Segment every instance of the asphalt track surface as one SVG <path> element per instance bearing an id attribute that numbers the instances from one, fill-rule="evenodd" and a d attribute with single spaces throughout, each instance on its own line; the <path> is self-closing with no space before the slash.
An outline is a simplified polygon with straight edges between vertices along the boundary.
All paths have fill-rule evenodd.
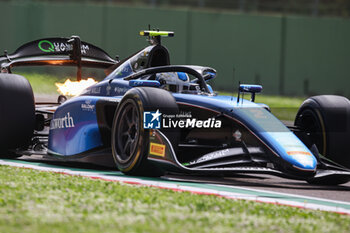
<path id="1" fill-rule="evenodd" d="M 240 187 L 259 190 L 278 192 L 288 194 L 299 195 L 337 201 L 350 202 L 350 182 L 342 185 L 334 186 L 329 186 L 311 185 L 304 181 L 292 180 L 269 175 L 238 175 L 234 177 L 209 177 L 187 176 L 180 176 L 168 175 L 161 178 L 169 180 L 198 183 L 215 184 L 219 184 L 234 187 Z M 57 162 L 47 158 L 37 155 L 33 155 L 31 156 L 23 156 L 17 159 L 20 160 L 38 162 L 59 165 L 65 167 L 71 167 L 99 170 L 103 171 L 112 169 L 110 168 L 83 163 L 77 163 Z"/>

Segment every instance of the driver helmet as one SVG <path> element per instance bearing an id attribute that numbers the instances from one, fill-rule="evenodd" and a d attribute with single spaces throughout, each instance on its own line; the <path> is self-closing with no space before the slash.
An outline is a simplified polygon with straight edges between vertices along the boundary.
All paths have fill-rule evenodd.
<path id="1" fill-rule="evenodd" d="M 183 72 L 177 72 L 178 78 L 183 81 L 185 82 L 189 82 L 189 78 L 188 74 L 187 74 Z"/>
<path id="2" fill-rule="evenodd" d="M 185 82 L 189 82 L 189 77 L 186 73 L 182 72 L 168 72 L 164 73 L 160 73 L 156 74 L 156 80 L 164 79 L 167 83 L 172 84 L 179 83 L 179 81 Z"/>

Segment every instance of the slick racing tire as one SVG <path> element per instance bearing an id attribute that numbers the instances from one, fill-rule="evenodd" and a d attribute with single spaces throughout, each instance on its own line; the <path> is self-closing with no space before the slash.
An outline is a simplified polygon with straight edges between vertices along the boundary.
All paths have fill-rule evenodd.
<path id="1" fill-rule="evenodd" d="M 0 155 L 3 157 L 19 157 L 10 150 L 27 146 L 29 144 L 33 134 L 35 126 L 35 109 L 34 98 L 32 88 L 27 79 L 19 75 L 13 74 L 0 74 Z"/>
<path id="2" fill-rule="evenodd" d="M 320 154 L 335 162 L 344 166 L 350 168 L 350 157 L 349 153 L 350 141 L 350 102 L 346 97 L 331 95 L 322 95 L 320 96 L 316 96 L 309 98 L 303 102 L 296 116 L 295 125 L 308 135 L 306 140 L 301 139 L 309 145 L 315 144 Z"/>
<path id="3" fill-rule="evenodd" d="M 177 113 L 178 107 L 174 98 L 169 92 L 162 89 L 147 87 L 136 87 L 138 88 L 133 88 L 126 93 L 117 108 L 113 121 L 111 143 L 113 157 L 119 170 L 128 175 L 147 176 L 159 176 L 164 175 L 162 171 L 158 169 L 149 162 L 147 158 L 149 145 L 149 130 L 143 128 L 144 111 L 156 111 L 158 110 L 163 113 Z M 168 134 L 169 137 L 173 136 Z"/>

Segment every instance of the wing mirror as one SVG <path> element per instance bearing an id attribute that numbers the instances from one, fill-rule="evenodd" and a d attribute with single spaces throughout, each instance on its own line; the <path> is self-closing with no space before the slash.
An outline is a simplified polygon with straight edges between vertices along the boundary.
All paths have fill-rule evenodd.
<path id="1" fill-rule="evenodd" d="M 240 94 L 241 92 L 244 93 L 246 92 L 251 93 L 251 101 L 254 102 L 255 100 L 255 93 L 260 93 L 262 90 L 263 89 L 261 85 L 242 84 L 240 84 L 239 87 L 237 102 L 238 103 L 240 98 Z"/>
<path id="2" fill-rule="evenodd" d="M 203 76 L 204 80 L 207 81 L 208 81 L 215 78 L 216 77 L 216 73 L 212 72 L 205 72 L 205 74 Z"/>

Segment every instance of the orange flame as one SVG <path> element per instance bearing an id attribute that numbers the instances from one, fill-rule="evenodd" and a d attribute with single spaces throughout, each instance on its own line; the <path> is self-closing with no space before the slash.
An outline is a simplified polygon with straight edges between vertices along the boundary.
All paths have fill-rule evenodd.
<path id="1" fill-rule="evenodd" d="M 65 95 L 72 96 L 76 96 L 83 92 L 83 90 L 90 86 L 97 83 L 93 78 L 89 78 L 86 80 L 76 81 L 72 81 L 69 79 L 68 79 L 63 83 L 55 83 L 58 89 L 57 90 L 60 94 Z"/>

